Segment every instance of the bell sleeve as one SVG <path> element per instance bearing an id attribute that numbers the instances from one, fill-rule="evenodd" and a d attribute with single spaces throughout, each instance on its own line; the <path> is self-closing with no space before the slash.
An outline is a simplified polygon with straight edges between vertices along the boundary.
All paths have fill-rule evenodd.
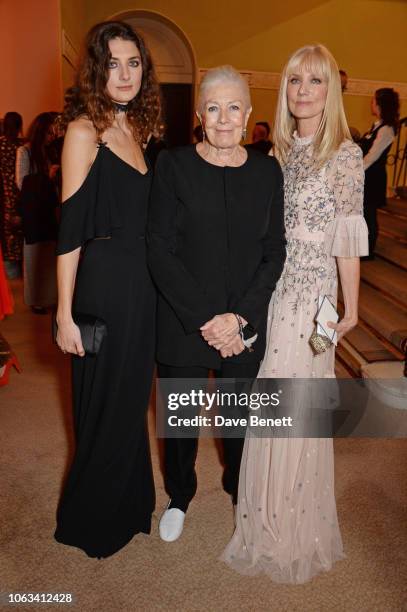
<path id="1" fill-rule="evenodd" d="M 328 255 L 338 257 L 359 257 L 368 255 L 368 230 L 363 214 L 363 198 L 364 180 L 363 157 L 361 149 L 353 143 L 346 141 L 341 147 L 332 167 L 333 190 L 335 202 L 335 216 L 327 225 L 325 243 Z"/>

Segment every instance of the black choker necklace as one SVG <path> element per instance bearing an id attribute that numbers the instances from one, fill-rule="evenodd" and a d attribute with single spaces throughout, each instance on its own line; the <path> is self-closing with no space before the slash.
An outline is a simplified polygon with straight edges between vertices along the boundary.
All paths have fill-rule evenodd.
<path id="1" fill-rule="evenodd" d="M 115 112 L 122 112 L 126 113 L 129 110 L 130 102 L 126 103 L 120 103 L 113 101 L 112 100 Z"/>

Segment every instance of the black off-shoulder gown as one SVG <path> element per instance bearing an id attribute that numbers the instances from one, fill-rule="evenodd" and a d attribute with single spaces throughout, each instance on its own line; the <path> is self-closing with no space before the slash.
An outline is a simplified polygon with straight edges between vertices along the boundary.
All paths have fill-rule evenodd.
<path id="1" fill-rule="evenodd" d="M 87 177 L 79 190 L 62 205 L 62 217 L 57 253 L 61 255 L 83 246 L 74 295 L 73 311 L 92 314 L 103 319 L 107 325 L 107 335 L 97 356 L 72 357 L 74 423 L 76 442 L 76 450 L 57 513 L 56 541 L 83 549 L 90 557 L 107 557 L 122 549 L 137 532 L 149 533 L 155 497 L 146 419 L 154 362 L 155 291 L 146 264 L 145 230 L 152 170 L 143 175 L 111 151 L 104 143 L 100 143 L 96 158 Z"/>

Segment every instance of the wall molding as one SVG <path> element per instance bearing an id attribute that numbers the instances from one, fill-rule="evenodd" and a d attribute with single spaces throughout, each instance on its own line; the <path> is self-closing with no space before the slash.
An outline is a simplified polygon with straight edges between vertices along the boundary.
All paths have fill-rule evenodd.
<path id="1" fill-rule="evenodd" d="M 382 88 L 392 88 L 398 92 L 400 99 L 405 100 L 407 99 L 407 83 L 397 82 L 380 81 L 357 79 L 348 79 L 347 89 L 345 95 L 367 96 L 371 97 L 376 90 Z"/>
<path id="2" fill-rule="evenodd" d="M 364 96 L 371 97 L 376 90 L 380 88 L 389 87 L 393 88 L 399 93 L 400 99 L 407 100 L 407 83 L 381 81 L 357 79 L 353 79 L 349 78 L 347 88 L 345 95 L 360 96 Z M 280 82 L 280 73 L 274 72 L 267 72 L 244 70 L 239 70 L 240 74 L 248 81 L 249 87 L 255 89 L 278 90 Z M 209 69 L 199 68 L 199 83 Z"/>
<path id="3" fill-rule="evenodd" d="M 395 89 L 399 94 L 401 100 L 407 100 L 407 83 L 370 80 L 349 78 L 345 95 L 348 96 L 360 96 L 371 97 L 376 90 L 381 88 L 388 87 Z M 240 74 L 247 80 L 250 88 L 278 91 L 280 82 L 280 73 L 276 72 L 268 72 L 245 70 L 239 70 Z M 62 31 L 62 54 L 72 67 L 76 68 L 78 57 L 78 51 L 64 29 Z M 209 69 L 207 68 L 198 68 L 198 84 Z M 186 81 L 190 82 L 189 74 Z M 167 69 L 171 67 L 166 66 Z"/>

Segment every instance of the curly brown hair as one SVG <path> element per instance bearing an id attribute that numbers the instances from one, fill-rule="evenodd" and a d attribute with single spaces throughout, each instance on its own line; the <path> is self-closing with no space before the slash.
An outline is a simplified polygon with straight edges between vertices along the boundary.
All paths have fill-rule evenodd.
<path id="1" fill-rule="evenodd" d="M 91 28 L 86 37 L 84 51 L 76 75 L 75 84 L 66 91 L 64 111 L 62 121 L 65 126 L 71 121 L 80 116 L 86 116 L 93 124 L 99 138 L 114 120 L 114 104 L 106 91 L 108 76 L 108 68 L 111 57 L 109 46 L 109 41 L 116 38 L 133 42 L 140 52 L 142 68 L 142 78 L 140 90 L 137 95 L 129 104 L 127 118 L 136 140 L 140 143 L 146 143 L 150 134 L 160 135 L 162 130 L 161 122 L 161 104 L 159 88 L 155 74 L 150 54 L 141 36 L 127 23 L 118 21 L 108 21 L 97 24 Z"/>

